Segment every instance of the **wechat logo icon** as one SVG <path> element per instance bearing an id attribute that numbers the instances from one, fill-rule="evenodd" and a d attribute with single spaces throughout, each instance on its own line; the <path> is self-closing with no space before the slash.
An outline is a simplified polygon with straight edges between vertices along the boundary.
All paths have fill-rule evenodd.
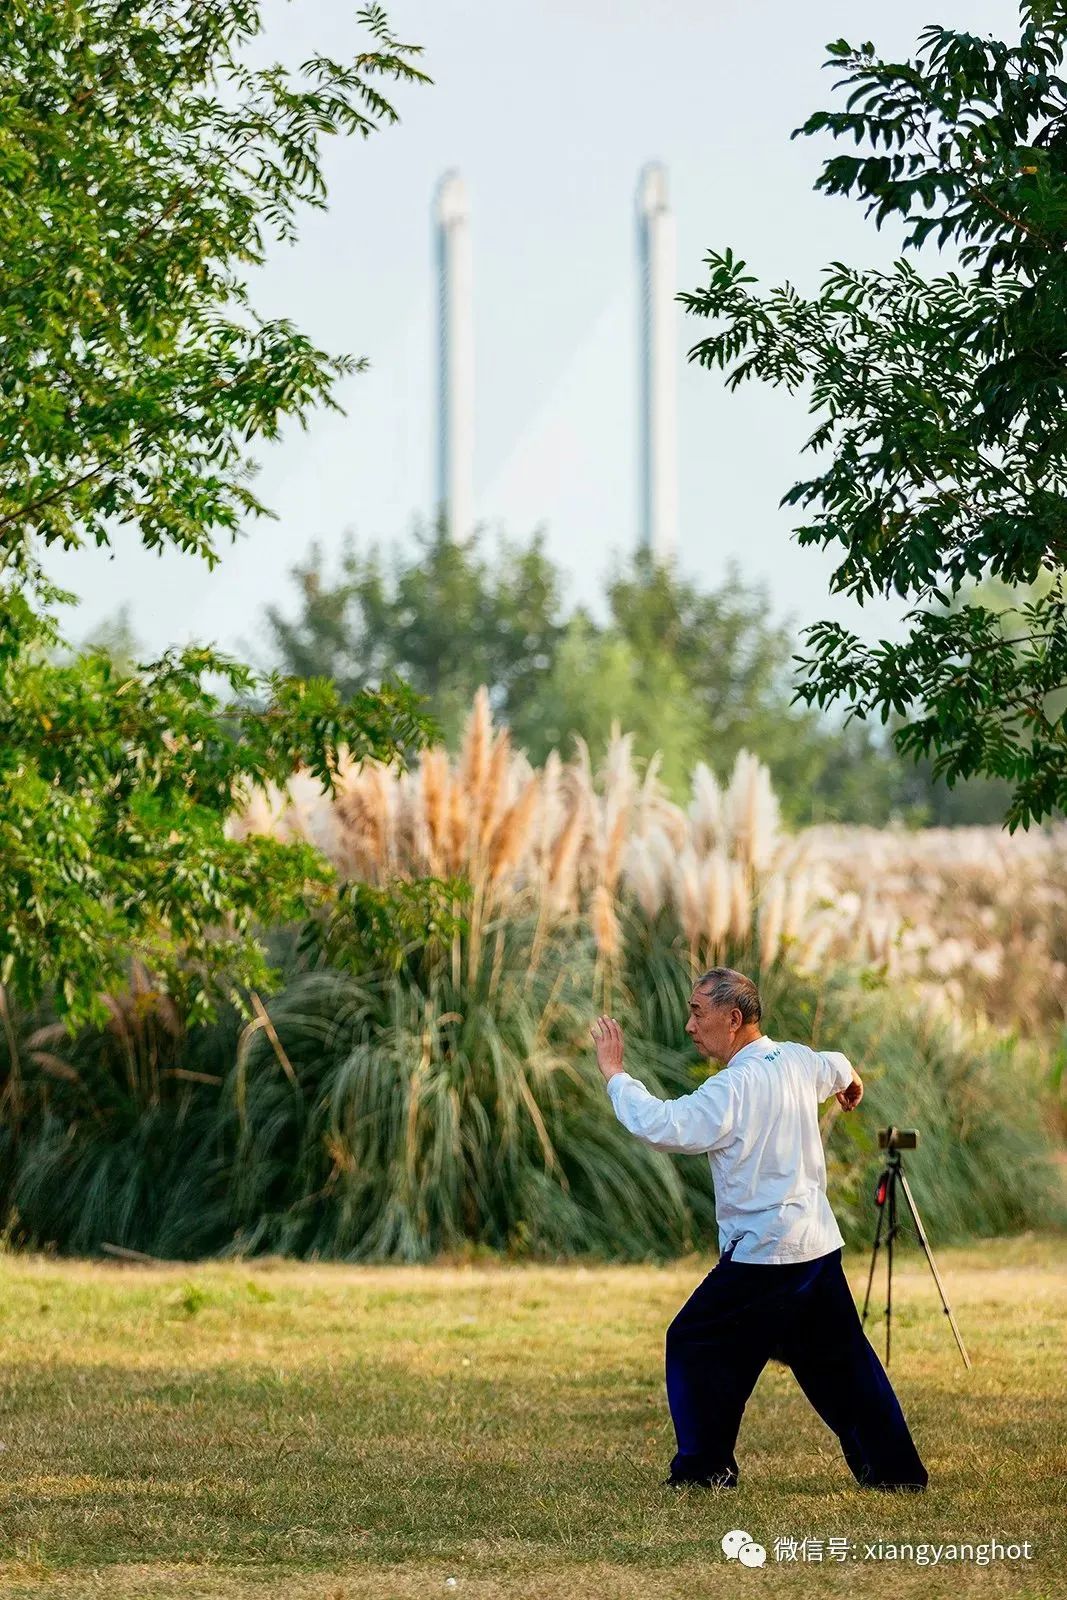
<path id="1" fill-rule="evenodd" d="M 760 1545 L 754 1542 L 749 1534 L 742 1530 L 735 1529 L 726 1533 L 721 1540 L 721 1546 L 727 1559 L 731 1561 L 736 1560 L 748 1567 L 758 1567 L 764 1565 L 766 1560 L 766 1550 Z"/>

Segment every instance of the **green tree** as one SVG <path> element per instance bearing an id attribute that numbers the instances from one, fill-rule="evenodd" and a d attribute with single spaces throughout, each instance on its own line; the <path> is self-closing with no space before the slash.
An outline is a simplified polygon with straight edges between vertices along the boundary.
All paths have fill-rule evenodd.
<path id="1" fill-rule="evenodd" d="M 388 569 L 376 547 L 363 555 L 347 540 L 336 580 L 328 580 L 318 548 L 293 574 L 299 590 L 295 617 L 274 606 L 266 614 L 274 658 L 287 671 L 329 677 L 345 690 L 369 687 L 396 673 L 427 698 L 429 710 L 454 745 L 478 685 L 488 685 L 495 708 L 536 763 L 581 734 L 596 759 L 603 752 L 614 720 L 633 735 L 638 756 L 663 755 L 662 776 L 676 797 L 686 794 L 694 764 L 701 758 L 725 773 L 742 745 L 757 751 L 770 765 L 791 821 L 842 820 L 880 822 L 905 805 L 900 760 L 859 724 L 840 730 L 818 711 L 790 705 L 791 624 L 773 621 L 764 589 L 745 586 L 734 564 L 710 592 L 639 553 L 614 571 L 607 584 L 608 617 L 599 623 L 582 606 L 568 614 L 561 601 L 563 580 L 536 537 L 527 547 L 504 541 L 490 560 L 477 536 L 455 542 L 440 528 L 419 533 L 413 549 L 394 555 Z"/>
<path id="2" fill-rule="evenodd" d="M 808 627 L 797 696 L 822 706 L 845 698 L 849 717 L 899 718 L 892 738 L 902 754 L 933 756 L 932 772 L 950 782 L 979 773 L 1011 784 L 1010 828 L 1063 809 L 1067 794 L 1067 621 L 1061 571 L 1067 555 L 1067 430 L 1063 404 L 1067 370 L 1067 83 L 1058 75 L 1067 29 L 1062 4 L 1035 0 L 1021 7 L 1022 29 L 1016 44 L 928 26 L 911 61 L 893 62 L 841 40 L 827 48 L 849 94 L 843 109 L 815 113 L 797 133 L 828 132 L 859 147 L 826 161 L 816 188 L 860 199 L 878 224 L 901 218 L 908 249 L 931 241 L 957 249 L 961 269 L 927 279 L 904 257 L 889 271 L 860 271 L 838 262 L 826 267 L 818 294 L 806 299 L 790 283 L 762 294 L 732 251 L 710 253 L 708 286 L 680 297 L 694 315 L 718 319 L 719 327 L 691 350 L 692 359 L 727 371 L 731 388 L 751 377 L 808 394 L 816 425 L 806 449 L 830 455 L 825 471 L 789 489 L 782 503 L 805 508 L 798 541 L 845 549 L 831 587 L 859 598 L 894 591 L 917 601 L 904 642 L 869 645 L 840 624 L 823 621 Z M 951 604 L 963 589 L 991 577 L 1012 585 L 1033 584 L 1044 574 L 1054 581 L 1007 618 L 984 604 Z"/>
<path id="3" fill-rule="evenodd" d="M 290 619 L 277 606 L 268 607 L 267 620 L 274 658 L 286 671 L 329 676 L 346 691 L 373 686 L 389 675 L 399 675 L 427 700 L 431 712 L 450 743 L 457 738 L 478 686 L 488 685 L 497 713 L 512 721 L 550 669 L 564 628 L 560 616 L 560 577 L 536 535 L 526 547 L 503 541 L 492 557 L 483 551 L 479 534 L 455 540 L 440 523 L 430 529 L 417 528 L 413 550 L 395 554 L 387 567 L 377 546 L 363 555 L 349 538 L 343 545 L 338 580 L 327 582 L 320 549 L 313 545 L 309 561 L 292 571 L 299 593 L 299 614 Z"/>
<path id="4" fill-rule="evenodd" d="M 837 728 L 825 715 L 790 704 L 789 662 L 794 636 L 792 620 L 775 621 L 765 585 L 744 583 L 735 561 L 728 562 L 717 587 L 706 590 L 639 551 L 628 570 L 616 572 L 607 587 L 613 623 L 646 666 L 652 728 L 664 716 L 656 664 L 664 654 L 682 665 L 691 724 L 701 739 L 696 754 L 724 774 L 742 747 L 757 752 L 771 770 L 787 818 L 795 823 L 830 820 L 882 823 L 899 805 L 900 764 L 864 728 Z M 685 767 L 683 783 L 687 783 L 692 762 Z"/>
<path id="5" fill-rule="evenodd" d="M 765 589 L 744 584 L 734 562 L 729 564 L 718 587 L 707 591 L 639 550 L 629 563 L 615 569 L 607 585 L 609 621 L 599 630 L 582 611 L 572 618 L 550 674 L 530 701 L 516 709 L 515 726 L 521 741 L 539 761 L 553 745 L 567 745 L 571 733 L 581 733 L 595 757 L 603 750 L 613 718 L 634 735 L 635 752 L 647 758 L 656 750 L 662 753 L 661 777 L 677 799 L 686 796 L 696 761 L 703 760 L 725 776 L 741 747 L 756 751 L 770 767 L 786 818 L 797 824 L 821 820 L 885 821 L 897 804 L 901 765 L 862 729 L 836 729 L 823 714 L 790 706 L 788 666 L 793 633 L 790 624 L 771 619 Z"/>
<path id="6" fill-rule="evenodd" d="M 3 983 L 28 1004 L 47 988 L 58 1012 L 73 1021 L 106 1017 L 101 994 L 123 986 L 130 957 L 140 958 L 191 1020 L 211 1016 L 218 1000 L 270 985 L 271 973 L 259 929 L 324 912 L 332 875 L 316 850 L 266 837 L 234 838 L 227 824 L 230 814 L 254 786 L 283 785 L 299 765 L 330 785 L 341 742 L 353 756 L 388 756 L 426 731 L 410 691 L 403 686 L 343 703 L 328 680 L 259 679 L 246 668 L 213 650 L 190 646 L 128 671 L 101 650 L 58 663 L 41 620 L 27 609 L 21 647 L 5 665 L 0 720 L 4 796 L 0 817 Z M 222 697 L 204 679 L 226 684 L 225 716 Z"/>
<path id="7" fill-rule="evenodd" d="M 380 84 L 425 79 L 376 6 L 360 13 L 371 46 L 346 65 L 312 52 L 298 70 L 246 67 L 240 53 L 262 26 L 252 0 L 211 0 L 195 7 L 169 0 L 16 0 L 0 11 L 0 350 L 0 854 L 0 980 L 30 1004 L 47 988 L 69 1020 L 100 1013 L 100 992 L 116 981 L 130 955 L 144 955 L 161 983 L 181 990 L 192 1014 L 268 975 L 255 925 L 314 905 L 322 874 L 309 852 L 263 840 L 238 844 L 226 826 L 233 805 L 253 782 L 281 782 L 301 764 L 329 783 L 340 751 L 387 757 L 425 737 L 431 726 L 402 685 L 344 702 L 332 684 L 257 677 L 211 649 L 192 647 L 125 671 L 106 649 L 63 660 L 51 608 L 63 595 L 47 580 L 43 558 L 49 546 L 107 545 L 127 526 L 149 547 L 174 546 L 217 563 L 219 540 L 268 510 L 251 493 L 248 445 L 334 401 L 332 385 L 362 363 L 321 351 L 287 319 L 265 319 L 253 307 L 241 274 L 265 259 L 268 241 L 293 239 L 299 207 L 326 205 L 319 147 L 328 133 L 368 134 L 397 118 Z"/>
<path id="8" fill-rule="evenodd" d="M 921 754 L 901 772 L 902 793 L 914 814 L 930 825 L 949 826 L 984 824 L 1002 821 L 1012 801 L 1012 784 L 1003 777 L 981 774 L 954 782 L 951 787 L 935 775 L 933 758 Z M 950 608 L 956 612 L 965 605 L 982 606 L 997 614 L 1002 626 L 1014 618 L 1014 626 L 1018 626 L 1018 605 L 1021 600 L 1041 598 L 1050 591 L 1055 580 L 1050 574 L 1043 574 L 1033 585 L 1010 585 L 994 578 L 964 587 L 951 599 Z M 906 724 L 894 713 L 887 724 L 893 732 Z M 1014 648 L 1025 648 L 1025 643 Z"/>
<path id="9" fill-rule="evenodd" d="M 305 422 L 316 405 L 340 409 L 331 392 L 336 379 L 362 369 L 362 360 L 321 351 L 288 320 L 257 314 L 240 273 L 265 260 L 268 239 L 293 240 L 299 208 L 326 206 L 320 147 L 325 133 L 367 134 L 398 117 L 376 81 L 425 79 L 376 6 L 359 13 L 376 46 L 346 65 L 312 53 L 295 75 L 279 65 L 252 71 L 239 53 L 261 29 L 260 6 L 251 0 L 217 0 L 194 7 L 168 0 L 150 6 L 129 0 L 15 0 L 0 13 L 0 169 L 8 202 L 0 210 L 0 255 L 4 268 L 0 321 L 4 374 L 0 436 L 0 530 L 7 574 L 33 575 L 41 544 L 111 544 L 118 527 L 129 523 L 148 547 L 176 546 L 217 562 L 219 534 L 236 534 L 246 515 L 272 515 L 247 485 L 255 464 L 244 448 L 252 438 L 277 438 L 283 419 Z"/>
<path id="10" fill-rule="evenodd" d="M 613 721 L 634 736 L 634 751 L 647 759 L 656 750 L 663 756 L 661 774 L 668 788 L 679 794 L 686 792 L 695 762 L 708 754 L 708 732 L 702 708 L 694 702 L 683 664 L 667 648 L 641 654 L 619 629 L 600 629 L 581 609 L 570 618 L 550 670 L 531 695 L 517 705 L 511 722 L 517 741 L 537 764 L 543 762 L 551 748 L 569 749 L 574 735 L 584 738 L 595 761 L 604 753 Z"/>

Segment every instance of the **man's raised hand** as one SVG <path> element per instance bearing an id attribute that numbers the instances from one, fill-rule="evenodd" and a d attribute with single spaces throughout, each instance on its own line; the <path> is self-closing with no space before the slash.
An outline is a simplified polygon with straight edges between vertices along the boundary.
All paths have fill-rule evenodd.
<path id="1" fill-rule="evenodd" d="M 597 1062 L 605 1082 L 623 1070 L 623 1035 L 619 1025 L 615 1019 L 602 1015 L 597 1020 L 590 1030 L 596 1049 Z"/>

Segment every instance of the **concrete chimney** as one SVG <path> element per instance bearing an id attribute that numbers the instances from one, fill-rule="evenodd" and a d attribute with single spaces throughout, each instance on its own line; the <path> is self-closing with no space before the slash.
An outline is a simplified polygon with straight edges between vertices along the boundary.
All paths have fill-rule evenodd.
<path id="1" fill-rule="evenodd" d="M 639 540 L 642 547 L 651 550 L 658 561 L 670 562 L 675 554 L 677 531 L 677 423 L 675 338 L 676 242 L 674 217 L 669 206 L 666 168 L 653 162 L 642 169 L 637 192 L 638 256 L 640 315 L 639 418 Z"/>
<path id="2" fill-rule="evenodd" d="M 467 189 L 459 173 L 451 170 L 443 175 L 436 188 L 434 210 L 438 299 L 437 481 L 436 485 L 437 513 L 445 517 L 450 535 L 461 538 L 471 531 L 473 520 L 473 490 L 474 384 L 472 268 Z"/>

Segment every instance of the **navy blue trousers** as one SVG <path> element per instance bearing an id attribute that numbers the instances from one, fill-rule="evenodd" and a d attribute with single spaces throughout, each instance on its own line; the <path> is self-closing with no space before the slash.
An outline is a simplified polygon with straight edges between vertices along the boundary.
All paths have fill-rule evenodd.
<path id="1" fill-rule="evenodd" d="M 929 1480 L 888 1377 L 864 1330 L 841 1262 L 841 1247 L 815 1260 L 779 1265 L 735 1263 L 726 1252 L 674 1318 L 666 1334 L 666 1387 L 678 1448 L 671 1463 L 670 1480 L 736 1486 L 738 1469 L 734 1451 L 744 1408 L 767 1361 L 773 1357 L 787 1363 L 814 1409 L 838 1437 L 848 1467 L 858 1484 L 875 1489 L 924 1489 Z"/>

